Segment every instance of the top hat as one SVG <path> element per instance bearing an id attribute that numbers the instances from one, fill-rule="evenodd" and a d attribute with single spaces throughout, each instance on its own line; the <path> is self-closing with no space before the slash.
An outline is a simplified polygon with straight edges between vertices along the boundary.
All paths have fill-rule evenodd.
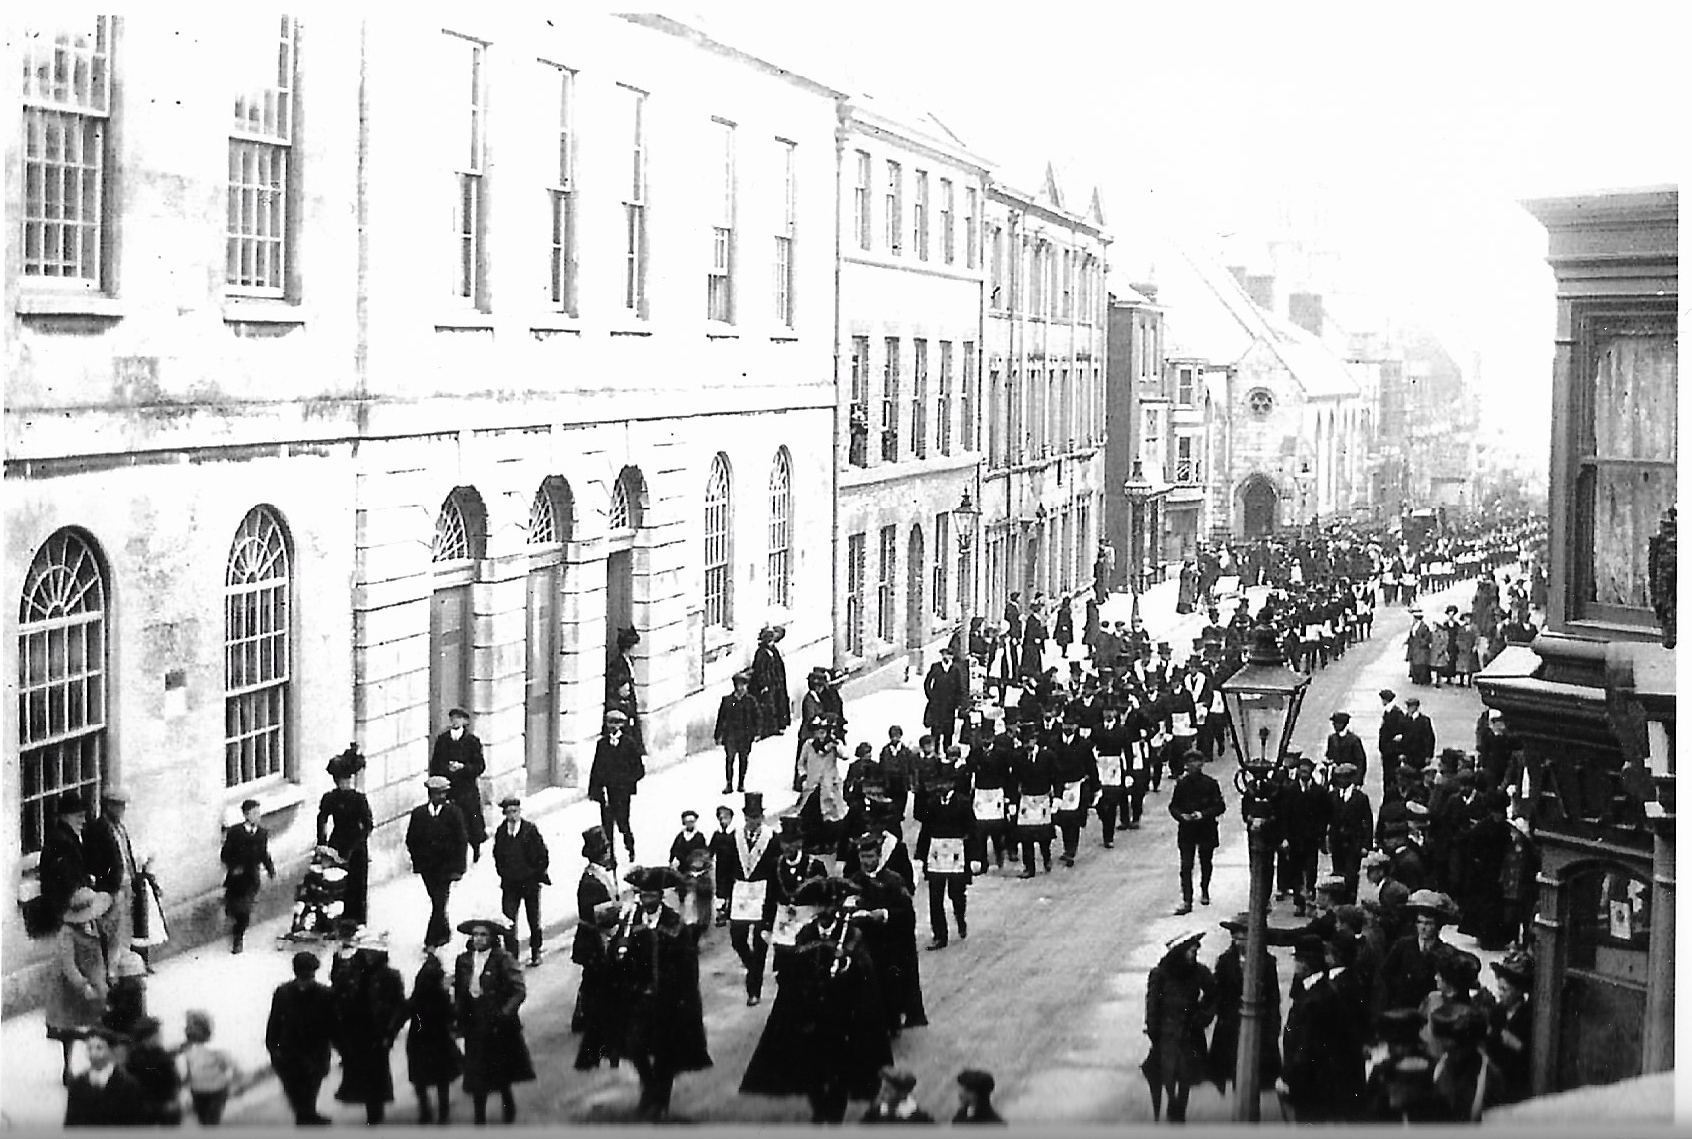
<path id="1" fill-rule="evenodd" d="M 782 842 L 800 841 L 804 838 L 802 820 L 796 815 L 786 815 L 779 820 L 777 839 Z"/>
<path id="2" fill-rule="evenodd" d="M 611 843 L 602 826 L 596 825 L 586 829 L 583 833 L 583 857 L 592 858 L 597 854 L 610 848 Z"/>
<path id="3" fill-rule="evenodd" d="M 668 889 L 679 889 L 683 884 L 681 877 L 672 869 L 666 866 L 636 867 L 624 875 L 624 880 L 640 892 L 661 892 Z"/>
<path id="4" fill-rule="evenodd" d="M 764 812 L 763 796 L 761 792 L 745 792 L 742 812 L 744 816 L 762 816 Z"/>

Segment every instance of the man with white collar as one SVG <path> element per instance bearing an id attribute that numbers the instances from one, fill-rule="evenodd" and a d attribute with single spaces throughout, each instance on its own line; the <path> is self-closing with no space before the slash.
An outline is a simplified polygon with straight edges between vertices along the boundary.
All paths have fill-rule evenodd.
<path id="1" fill-rule="evenodd" d="M 635 841 L 630 825 L 630 801 L 645 773 L 638 740 L 629 729 L 628 715 L 619 710 L 613 709 L 605 713 L 604 728 L 596 746 L 588 783 L 588 798 L 600 805 L 600 823 L 608 839 L 614 839 L 617 828 L 622 830 L 625 848 L 631 863 L 635 860 Z"/>
<path id="2" fill-rule="evenodd" d="M 731 944 L 747 971 L 746 982 L 747 1004 L 753 1006 L 760 1004 L 767 949 L 767 934 L 774 917 L 777 898 L 770 887 L 779 853 L 774 844 L 775 833 L 764 825 L 763 796 L 758 792 L 746 792 L 743 809 L 744 828 L 735 833 L 734 883 L 732 887 L 730 933 Z"/>
<path id="3" fill-rule="evenodd" d="M 463 818 L 457 806 L 449 800 L 451 784 L 445 776 L 430 776 L 425 782 L 429 802 L 414 809 L 409 818 L 406 843 L 414 871 L 422 880 L 431 902 L 431 912 L 425 936 L 425 948 L 432 949 L 445 945 L 451 938 L 451 927 L 447 914 L 451 888 L 465 873 L 468 838 Z"/>
<path id="4" fill-rule="evenodd" d="M 1421 700 L 1413 696 L 1404 700 L 1405 714 L 1401 730 L 1402 742 L 1401 760 L 1420 768 L 1433 761 L 1436 748 L 1435 731 L 1430 719 L 1421 711 Z"/>
<path id="5" fill-rule="evenodd" d="M 863 1123 L 934 1123 L 934 1118 L 919 1105 L 913 1095 L 917 1080 L 915 1075 L 906 1070 L 890 1066 L 881 1071 L 881 1089 L 862 1119 Z"/>

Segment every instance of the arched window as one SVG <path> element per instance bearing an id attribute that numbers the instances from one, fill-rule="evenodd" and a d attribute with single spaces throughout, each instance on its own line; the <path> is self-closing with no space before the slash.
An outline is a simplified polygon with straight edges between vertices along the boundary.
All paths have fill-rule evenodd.
<path id="1" fill-rule="evenodd" d="M 486 513 L 479 494 L 473 487 L 457 487 L 447 496 L 438 515 L 431 560 L 436 563 L 480 559 L 485 556 L 486 538 Z"/>
<path id="2" fill-rule="evenodd" d="M 707 626 L 732 627 L 731 566 L 731 485 L 727 456 L 719 452 L 712 461 L 705 494 L 704 525 L 704 617 Z"/>
<path id="3" fill-rule="evenodd" d="M 791 463 L 788 450 L 782 446 L 777 452 L 771 469 L 769 485 L 768 559 L 767 566 L 769 604 L 773 607 L 791 608 L 791 554 L 792 520 Z"/>
<path id="4" fill-rule="evenodd" d="M 23 854 L 40 851 L 55 799 L 62 794 L 75 794 L 92 801 L 106 775 L 106 587 L 104 570 L 91 542 L 75 530 L 63 529 L 52 535 L 35 554 L 23 586 L 19 618 L 18 674 L 21 834 Z"/>
<path id="5" fill-rule="evenodd" d="M 611 531 L 638 530 L 643 524 L 645 486 L 643 477 L 636 467 L 623 467 L 612 490 L 608 527 Z"/>
<path id="6" fill-rule="evenodd" d="M 537 490 L 531 505 L 528 536 L 528 545 L 549 545 L 571 541 L 573 536 L 573 496 L 568 483 L 561 476 L 548 476 Z"/>
<path id="7" fill-rule="evenodd" d="M 227 563 L 225 595 L 226 787 L 234 787 L 287 773 L 291 645 L 290 554 L 287 536 L 275 511 L 265 505 L 250 510 L 238 529 Z"/>

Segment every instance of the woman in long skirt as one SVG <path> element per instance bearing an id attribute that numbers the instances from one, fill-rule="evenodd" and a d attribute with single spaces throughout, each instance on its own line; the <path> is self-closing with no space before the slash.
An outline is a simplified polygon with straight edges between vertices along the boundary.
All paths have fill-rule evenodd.
<path id="1" fill-rule="evenodd" d="M 577 1070 L 591 1070 L 607 1059 L 614 1068 L 621 1062 L 615 1047 L 618 1018 L 618 994 L 615 972 L 607 957 L 607 942 L 620 917 L 621 887 L 611 861 L 612 847 L 600 826 L 584 831 L 583 857 L 588 860 L 577 889 L 578 918 L 571 958 L 582 970 L 576 1009 L 582 1035 L 574 1065 Z"/>
<path id="2" fill-rule="evenodd" d="M 457 957 L 454 985 L 455 1014 L 464 1042 L 463 1089 L 471 1096 L 476 1124 L 486 1123 L 486 1105 L 490 1092 L 500 1093 L 505 1124 L 516 1122 L 516 1105 L 512 1090 L 514 1084 L 536 1079 L 519 1014 L 526 992 L 522 969 L 502 943 L 508 927 L 505 919 L 489 917 L 462 922 L 457 929 L 470 937 L 470 947 Z"/>
<path id="3" fill-rule="evenodd" d="M 377 937 L 352 942 L 354 954 L 335 988 L 339 1050 L 343 1077 L 334 1097 L 340 1102 L 365 1105 L 367 1124 L 382 1123 L 387 1105 L 395 1098 L 389 1056 L 398 1033 L 408 1017 L 403 977 L 389 964 L 387 943 Z"/>
<path id="4" fill-rule="evenodd" d="M 374 827 L 372 810 L 368 798 L 353 786 L 354 778 L 366 765 L 355 744 L 329 762 L 328 771 L 336 786 L 321 797 L 317 820 L 318 842 L 335 850 L 344 860 L 347 871 L 342 916 L 362 926 L 367 919 L 369 860 L 368 841 Z"/>
<path id="5" fill-rule="evenodd" d="M 101 1021 L 107 999 L 108 967 L 102 942 L 94 922 L 113 905 L 113 896 L 82 886 L 75 891 L 66 910 L 56 940 L 50 986 L 46 995 L 45 1018 L 47 1038 L 60 1042 L 63 1052 L 63 1081 L 67 1087 L 71 1080 L 71 1057 L 75 1043 Z"/>
<path id="6" fill-rule="evenodd" d="M 407 1073 L 419 1103 L 419 1122 L 426 1124 L 438 1122 L 443 1125 L 450 1123 L 450 1086 L 461 1074 L 463 1066 L 462 1055 L 454 1033 L 454 1012 L 451 982 L 439 957 L 431 953 L 426 955 L 414 981 L 411 997 L 406 1005 L 409 1021 L 406 1043 Z M 432 1108 L 429 1097 L 430 1090 L 435 1091 L 436 1103 Z"/>

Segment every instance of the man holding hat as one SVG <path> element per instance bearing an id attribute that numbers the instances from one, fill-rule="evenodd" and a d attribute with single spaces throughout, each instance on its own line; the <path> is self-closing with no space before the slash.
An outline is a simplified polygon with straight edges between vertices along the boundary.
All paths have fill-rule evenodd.
<path id="1" fill-rule="evenodd" d="M 645 773 L 639 742 L 629 727 L 628 715 L 619 710 L 606 711 L 603 731 L 597 744 L 588 780 L 588 798 L 600 805 L 601 825 L 607 837 L 614 840 L 618 827 L 622 832 L 624 844 L 631 864 L 635 857 L 635 841 L 630 825 L 630 801 Z"/>
<path id="2" fill-rule="evenodd" d="M 723 794 L 729 794 L 736 790 L 744 792 L 751 747 L 757 738 L 762 714 L 757 699 L 750 694 L 751 673 L 745 669 L 733 675 L 733 691 L 721 699 L 713 739 L 724 748 L 724 766 L 725 778 Z M 734 777 L 738 764 L 738 784 Z"/>
<path id="3" fill-rule="evenodd" d="M 1336 711 L 1330 717 L 1333 729 L 1326 741 L 1325 757 L 1330 769 L 1349 763 L 1355 767 L 1357 784 L 1361 786 L 1367 774 L 1368 760 L 1362 740 L 1350 729 L 1350 713 L 1343 711 Z"/>
<path id="4" fill-rule="evenodd" d="M 406 844 L 414 872 L 421 878 L 430 899 L 431 912 L 425 936 L 425 949 L 433 949 L 445 945 L 451 939 L 451 926 L 446 913 L 452 885 L 465 874 L 467 838 L 464 820 L 456 805 L 449 800 L 451 784 L 445 776 L 430 776 L 425 782 L 429 801 L 413 809 L 408 822 Z"/>
<path id="5" fill-rule="evenodd" d="M 219 858 L 225 867 L 225 911 L 233 920 L 231 954 L 240 954 L 244 947 L 244 937 L 260 887 L 259 871 L 263 868 L 273 882 L 277 874 L 268 847 L 269 832 L 260 824 L 261 803 L 249 797 L 241 805 L 243 822 L 226 830 Z"/>
<path id="6" fill-rule="evenodd" d="M 1173 789 L 1169 804 L 1170 813 L 1178 822 L 1177 835 L 1181 869 L 1182 905 L 1174 912 L 1180 916 L 1191 912 L 1193 897 L 1192 875 L 1195 853 L 1201 864 L 1201 903 L 1209 906 L 1213 853 L 1219 842 L 1217 819 L 1226 812 L 1226 803 L 1215 779 L 1204 773 L 1205 756 L 1195 750 L 1185 754 L 1185 771 Z"/>
<path id="7" fill-rule="evenodd" d="M 479 861 L 481 847 L 486 838 L 486 826 L 479 784 L 486 767 L 481 741 L 468 730 L 471 715 L 462 708 L 453 708 L 448 712 L 449 727 L 435 739 L 427 772 L 432 776 L 445 776 L 450 782 L 449 798 L 457 806 L 465 824 L 467 838 L 475 861 Z"/>
<path id="8" fill-rule="evenodd" d="M 325 1125 L 331 1121 L 316 1110 L 321 1083 L 331 1068 L 331 1047 L 337 1024 L 335 1003 L 331 990 L 315 978 L 321 963 L 315 953 L 299 950 L 292 958 L 293 979 L 274 990 L 264 1040 L 273 1068 L 299 1125 Z"/>
<path id="9" fill-rule="evenodd" d="M 1331 819 L 1327 839 L 1333 873 L 1345 879 L 1348 897 L 1354 897 L 1359 877 L 1359 864 L 1363 853 L 1371 844 L 1374 832 L 1373 812 L 1367 794 L 1356 785 L 1360 777 L 1359 770 L 1347 762 L 1334 768 L 1332 773 L 1335 788 L 1331 793 Z"/>
<path id="10" fill-rule="evenodd" d="M 517 920 L 520 905 L 526 912 L 530 931 L 530 967 L 540 965 L 543 939 L 540 912 L 540 893 L 542 885 L 550 885 L 548 848 L 538 826 L 522 818 L 521 801 L 515 794 L 501 800 L 502 821 L 493 837 L 493 859 L 501 884 L 501 909 L 510 927 L 506 933 L 506 948 L 514 960 L 518 959 Z"/>

